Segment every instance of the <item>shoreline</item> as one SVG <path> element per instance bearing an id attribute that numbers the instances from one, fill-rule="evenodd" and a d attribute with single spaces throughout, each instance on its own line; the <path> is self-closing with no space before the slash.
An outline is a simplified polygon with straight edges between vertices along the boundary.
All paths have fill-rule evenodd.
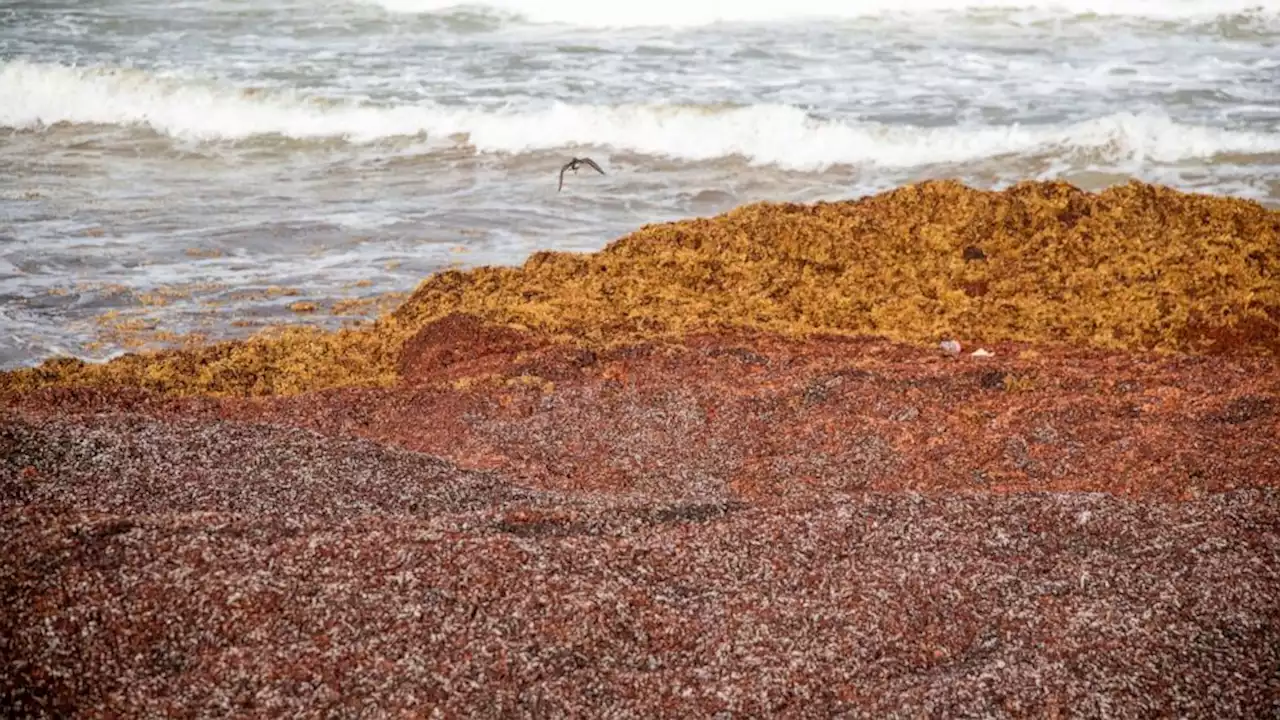
<path id="1" fill-rule="evenodd" d="M 490 324 L 593 345 L 682 336 L 695 331 L 748 330 L 803 337 L 815 334 L 866 335 L 929 345 L 954 336 L 969 342 L 1043 342 L 1124 350 L 1269 354 L 1280 353 L 1280 285 L 1273 280 L 1280 214 L 1253 201 L 1194 194 L 1135 181 L 1092 194 L 1062 182 L 1024 182 L 1002 191 L 976 190 L 954 181 L 929 181 L 853 200 L 812 204 L 756 203 L 710 218 L 647 225 L 593 253 L 537 252 L 519 267 L 489 266 L 440 272 L 425 278 L 400 306 L 367 324 L 330 332 L 298 325 L 192 349 L 127 355 L 99 366 L 63 358 L 0 374 L 0 391 L 53 384 L 140 384 L 162 392 L 267 395 L 336 387 L 393 384 L 400 347 L 427 324 L 454 313 L 475 315 Z M 211 377 L 191 378 L 193 367 L 216 368 Z"/>
<path id="2" fill-rule="evenodd" d="M 1 616 L 0 705 L 66 714 L 349 713 L 365 708 L 422 715 L 791 715 L 807 717 L 947 714 L 1259 717 L 1274 709 L 1280 625 L 1280 366 L 1264 326 L 1280 299 L 1280 212 L 1136 184 L 1098 196 L 1039 182 L 996 194 L 931 182 L 828 207 L 760 205 L 701 220 L 645 227 L 590 256 L 542 252 L 521 266 L 435 275 L 365 335 L 308 333 L 132 359 L 96 372 L 68 362 L 0 377 L 0 548 L 11 559 L 0 578 L 11 612 Z M 894 312 L 888 338 L 859 333 L 858 283 Z M 1257 326 L 1197 325 L 1190 310 L 1222 301 Z M 852 229 L 895 244 L 891 255 L 831 241 Z M 889 294 L 908 285 L 938 296 L 918 304 Z M 1016 239 L 1068 265 L 1018 253 Z M 1130 273 L 1127 287 L 1098 287 L 1096 280 Z M 1110 335 L 1069 331 L 1083 317 Z M 963 343 L 958 356 L 937 347 L 948 336 Z M 1073 304 L 1050 296 L 1061 289 L 1083 292 Z"/>

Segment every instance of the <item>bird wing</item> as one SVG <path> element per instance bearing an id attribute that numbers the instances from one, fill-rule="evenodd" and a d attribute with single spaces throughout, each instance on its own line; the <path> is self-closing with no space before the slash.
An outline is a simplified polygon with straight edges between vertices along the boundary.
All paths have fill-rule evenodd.
<path id="1" fill-rule="evenodd" d="M 573 160 L 562 167 L 559 173 L 559 177 L 558 192 L 562 189 L 563 185 L 563 179 L 565 172 L 569 169 L 574 165 Z"/>
<path id="2" fill-rule="evenodd" d="M 605 174 L 605 172 L 601 169 L 597 163 L 590 158 L 583 158 L 582 161 L 594 169 L 601 174 Z"/>

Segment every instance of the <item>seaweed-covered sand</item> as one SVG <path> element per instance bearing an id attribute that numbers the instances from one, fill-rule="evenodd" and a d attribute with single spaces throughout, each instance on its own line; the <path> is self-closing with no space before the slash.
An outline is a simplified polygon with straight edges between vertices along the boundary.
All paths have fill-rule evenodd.
<path id="1" fill-rule="evenodd" d="M 1027 183 L 999 193 L 932 182 L 845 204 L 748 206 L 720 217 L 647 227 L 593 255 L 541 254 L 519 268 L 486 268 L 431 277 L 392 315 L 339 333 L 293 330 L 205 348 L 130 356 L 99 366 L 64 360 L 0 376 L 0 552 L 0 696 L 10 715 L 242 716 L 647 717 L 741 716 L 1274 717 L 1280 705 L 1280 214 L 1250 203 L 1133 183 L 1094 196 L 1063 184 Z M 963 343 L 959 356 L 937 349 L 946 337 Z"/>

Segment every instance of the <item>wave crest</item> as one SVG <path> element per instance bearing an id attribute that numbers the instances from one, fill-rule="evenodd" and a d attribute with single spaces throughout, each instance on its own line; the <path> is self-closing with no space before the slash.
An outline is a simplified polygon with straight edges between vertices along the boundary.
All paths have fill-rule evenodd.
<path id="1" fill-rule="evenodd" d="M 160 77 L 136 70 L 80 68 L 13 61 L 0 67 L 0 126 L 32 130 L 59 123 L 140 126 L 182 140 L 236 142 L 264 136 L 368 142 L 409 135 L 465 144 L 482 153 L 520 153 L 578 146 L 594 146 L 690 161 L 735 157 L 795 170 L 821 170 L 837 165 L 900 167 L 969 162 L 1007 155 L 1087 156 L 1113 162 L 1150 160 L 1169 163 L 1230 153 L 1244 155 L 1280 152 L 1280 136 L 1180 124 L 1160 114 L 1117 113 L 1077 123 L 1034 126 L 960 126 L 929 128 L 816 118 L 797 107 L 767 104 L 733 108 L 662 105 L 603 106 L 559 104 L 532 110 L 482 110 L 426 105 L 380 106 L 313 100 L 284 94 L 241 90 Z"/>

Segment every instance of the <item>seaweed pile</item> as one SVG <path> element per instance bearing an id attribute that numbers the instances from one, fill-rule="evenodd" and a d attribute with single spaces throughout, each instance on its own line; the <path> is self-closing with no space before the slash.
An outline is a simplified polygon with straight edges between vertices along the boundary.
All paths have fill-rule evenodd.
<path id="1" fill-rule="evenodd" d="M 13 716 L 309 715 L 377 711 L 415 716 L 950 716 L 1275 717 L 1280 649 L 1280 214 L 1246 201 L 1192 195 L 1136 183 L 1091 195 L 1064 184 L 1026 183 L 998 193 L 933 181 L 848 203 L 747 206 L 715 218 L 648 226 L 593 254 L 539 253 L 520 266 L 433 275 L 400 307 L 369 325 L 331 333 L 293 328 L 237 342 L 126 357 L 100 365 L 61 360 L 0 376 L 0 445 L 0 648 L 0 706 Z M 991 352 L 940 353 L 944 336 Z"/>
<path id="2" fill-rule="evenodd" d="M 125 356 L 103 365 L 58 358 L 37 367 L 0 375 L 0 390 L 56 386 L 138 387 L 178 395 L 284 395 L 342 386 L 383 386 L 395 383 L 401 347 L 421 328 L 452 313 L 468 314 L 492 323 L 588 345 L 679 338 L 693 332 L 750 329 L 786 335 L 871 335 L 913 343 L 935 343 L 946 336 L 979 342 L 1018 341 L 1140 351 L 1275 355 L 1280 345 L 1280 214 L 1251 201 L 1193 194 L 1135 181 L 1094 194 L 1060 182 L 1025 182 L 1002 191 L 980 191 L 952 181 L 931 181 L 860 199 L 810 205 L 756 203 L 714 217 L 646 226 L 593 254 L 539 252 L 520 266 L 442 272 L 426 279 L 400 307 L 369 325 L 332 332 L 298 328 L 197 348 Z"/>

